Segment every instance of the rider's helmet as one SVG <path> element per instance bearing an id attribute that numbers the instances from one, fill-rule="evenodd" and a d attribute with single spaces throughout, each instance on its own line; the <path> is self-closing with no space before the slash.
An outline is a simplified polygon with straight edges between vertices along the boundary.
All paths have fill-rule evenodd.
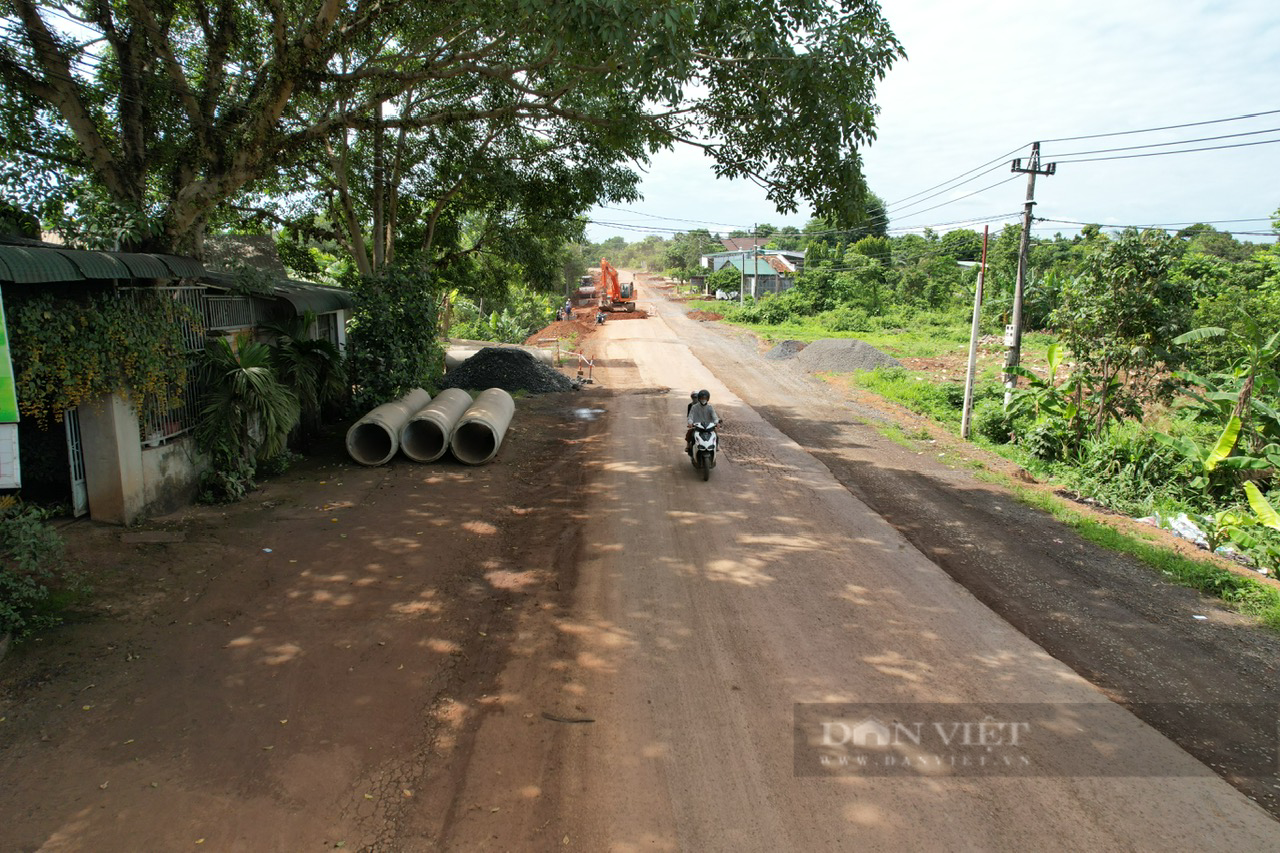
<path id="1" fill-rule="evenodd" d="M 702 403 L 708 403 L 710 398 L 709 391 L 702 389 L 697 392 L 696 397 L 697 400 Z"/>

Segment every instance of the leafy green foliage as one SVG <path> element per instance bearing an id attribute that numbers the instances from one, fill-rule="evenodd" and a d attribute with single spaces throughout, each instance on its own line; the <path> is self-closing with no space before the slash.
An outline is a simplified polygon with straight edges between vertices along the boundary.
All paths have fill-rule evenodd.
<path id="1" fill-rule="evenodd" d="M 443 349 L 439 338 L 438 315 L 442 292 L 434 278 L 425 272 L 394 267 L 375 277 L 361 279 L 351 287 L 356 306 L 350 330 L 347 370 L 354 388 L 352 404 L 355 409 L 364 411 L 402 396 L 415 387 L 433 387 L 443 371 Z"/>
<path id="2" fill-rule="evenodd" d="M 463 231 L 465 217 L 476 213 L 492 229 L 508 214 L 527 222 L 547 211 L 542 235 L 598 202 L 634 197 L 634 162 L 677 142 L 695 145 L 711 156 L 718 176 L 757 179 L 780 212 L 794 211 L 802 198 L 838 223 L 862 218 L 866 194 L 857 150 L 874 138 L 874 86 L 904 52 L 877 7 L 801 0 L 565 4 L 551 0 L 454 0 L 370 11 L 358 4 L 315 8 L 248 0 L 224 15 L 195 4 L 71 4 L 58 13 L 78 20 L 77 39 L 47 37 L 60 26 L 43 6 L 12 17 L 16 36 L 0 54 L 0 78 L 8 96 L 0 116 L 0 161 L 29 158 L 17 171 L 43 206 L 83 210 L 92 196 L 141 217 L 147 233 L 124 241 L 172 251 L 197 251 L 206 226 L 318 215 L 346 240 L 364 275 L 382 272 L 379 251 L 393 248 L 385 226 L 426 237 L 402 242 L 405 247 L 463 245 L 444 235 Z"/>
<path id="3" fill-rule="evenodd" d="M 300 410 L 298 396 L 280 383 L 272 366 L 271 349 L 242 335 L 233 347 L 224 337 L 209 341 L 200 364 L 205 390 L 196 431 L 198 446 L 210 456 L 211 467 L 201 482 L 201 499 L 211 502 L 225 502 L 239 499 L 252 488 L 256 463 L 286 451 L 288 434 L 298 425 Z"/>
<path id="4" fill-rule="evenodd" d="M 8 324 L 15 369 L 15 382 L 22 416 L 42 420 L 61 420 L 63 412 L 121 389 L 127 392 L 143 416 L 162 415 L 179 406 L 187 375 L 187 344 L 183 334 L 184 325 L 198 330 L 200 323 L 184 305 L 161 296 L 134 291 L 132 296 L 117 292 L 95 295 L 82 300 L 58 298 L 45 294 L 12 301 L 8 307 Z"/>
<path id="5" fill-rule="evenodd" d="M 1120 418 L 1133 412 L 1142 395 L 1170 396 L 1173 387 L 1164 380 L 1167 368 L 1176 367 L 1182 357 L 1172 341 L 1190 323 L 1192 293 L 1172 280 L 1168 272 L 1182 246 L 1162 233 L 1129 231 L 1087 255 L 1081 274 L 1064 284 L 1061 304 L 1052 317 L 1062 340 L 1074 356 L 1082 385 L 1094 390 L 1091 409 L 1095 435 L 1100 435 L 1108 418 Z"/>
<path id="6" fill-rule="evenodd" d="M 40 628 L 56 624 L 58 617 L 50 593 L 51 587 L 60 587 L 81 593 L 85 589 L 80 579 L 66 570 L 62 563 L 64 544 L 57 532 L 47 524 L 48 512 L 38 507 L 23 504 L 11 497 L 0 498 L 0 638 L 9 633 L 21 638 Z"/>
<path id="7" fill-rule="evenodd" d="M 310 336 L 317 320 L 315 313 L 307 309 L 303 315 L 285 323 L 266 325 L 263 330 L 275 336 L 269 345 L 271 364 L 277 380 L 294 394 L 298 400 L 300 437 L 304 445 L 319 433 L 324 409 L 344 402 L 350 391 L 341 354 L 331 342 Z"/>

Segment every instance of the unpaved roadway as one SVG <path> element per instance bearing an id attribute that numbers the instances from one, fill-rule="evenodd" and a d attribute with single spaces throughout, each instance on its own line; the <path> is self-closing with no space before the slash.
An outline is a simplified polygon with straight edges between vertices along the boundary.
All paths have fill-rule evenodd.
<path id="1" fill-rule="evenodd" d="M 522 399 L 497 460 L 474 470 L 449 461 L 363 469 L 344 458 L 340 430 L 294 470 L 231 507 L 194 507 L 125 531 L 78 521 L 62 529 L 97 591 L 91 606 L 0 663 L 0 851 L 589 851 L 1043 850 L 1280 850 L 1275 773 L 1241 774 L 1247 759 L 1275 762 L 1278 642 L 1218 605 L 1079 541 L 1069 531 L 936 458 L 945 443 L 904 450 L 858 422 L 877 416 L 785 364 L 761 359 L 749 340 L 687 319 L 679 306 L 641 284 L 648 319 L 610 321 L 592 335 L 595 383 L 582 392 Z M 877 775 L 814 765 L 823 722 L 902 724 L 943 714 L 950 725 L 1023 724 L 1018 745 L 897 744 L 865 755 L 914 761 L 908 772 Z M 725 419 L 723 462 L 704 484 L 681 454 L 685 402 L 703 386 Z M 1022 775 L 981 774 L 964 762 L 1024 760 Z M 833 760 L 858 754 L 841 743 L 819 752 Z"/>
<path id="2" fill-rule="evenodd" d="M 757 360 L 729 346 L 696 342 L 707 334 L 650 290 L 640 300 L 655 316 L 641 322 L 613 322 L 592 339 L 597 383 L 618 392 L 608 400 L 605 439 L 594 449 L 573 608 L 554 623 L 560 657 L 551 667 L 519 661 L 502 676 L 500 696 L 508 712 L 487 718 L 478 736 L 461 799 L 479 805 L 451 829 L 449 849 L 689 850 L 980 849 L 1274 850 L 1280 847 L 1280 826 L 1266 812 L 992 612 L 732 390 L 771 382 Z M 1052 708 L 1050 724 L 1020 752 L 1038 771 L 1028 776 L 974 775 L 953 768 L 887 776 L 806 772 L 796 761 L 796 703 L 903 703 L 937 712 L 932 703 L 975 703 L 997 720 L 1002 708 Z M 690 390 L 706 387 L 724 420 L 724 460 L 704 484 L 681 454 L 682 417 Z M 789 391 L 772 383 L 768 391 L 773 416 L 827 404 L 809 383 Z M 557 731 L 537 749 L 528 749 L 533 726 Z"/>

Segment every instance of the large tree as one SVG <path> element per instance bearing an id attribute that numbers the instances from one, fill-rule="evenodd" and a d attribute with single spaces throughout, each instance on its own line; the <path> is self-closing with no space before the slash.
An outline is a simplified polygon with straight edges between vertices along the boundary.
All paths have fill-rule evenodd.
<path id="1" fill-rule="evenodd" d="M 205 230 L 298 190 L 326 201 L 321 211 L 352 245 L 375 234 L 369 265 L 390 249 L 385 236 L 398 198 L 386 190 L 395 155 L 423 159 L 425 187 L 414 220 L 430 230 L 450 215 L 438 203 L 439 196 L 470 191 L 500 159 L 517 171 L 516 188 L 545 187 L 552 174 L 531 160 L 539 142 L 545 159 L 565 162 L 581 193 L 557 200 L 557 212 L 635 190 L 610 167 L 680 142 L 702 147 L 713 159 L 719 176 L 757 180 L 781 212 L 794 211 L 802 198 L 836 224 L 859 219 L 865 192 L 858 149 L 874 136 L 874 86 L 902 51 L 876 3 L 863 0 L 774 0 L 746 5 L 735 0 L 624 2 L 617 0 L 440 0 L 428 4 L 403 0 L 117 0 L 0 0 L 0 82 L 7 93 L 0 111 L 0 168 L 15 202 L 66 202 L 77 215 L 101 205 L 119 214 L 123 243 L 199 254 Z"/>

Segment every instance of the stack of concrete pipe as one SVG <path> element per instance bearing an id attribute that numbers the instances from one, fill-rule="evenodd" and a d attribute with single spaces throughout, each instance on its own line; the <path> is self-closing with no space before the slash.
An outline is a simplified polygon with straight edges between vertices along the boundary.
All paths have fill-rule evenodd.
<path id="1" fill-rule="evenodd" d="M 431 400 L 429 393 L 419 388 L 411 391 L 401 399 L 378 406 L 357 422 L 347 432 L 346 443 L 349 454 L 355 461 L 363 465 L 374 466 L 385 464 L 393 458 L 399 448 L 401 430 L 412 415 L 426 406 Z"/>
<path id="2" fill-rule="evenodd" d="M 386 464 L 400 448 L 412 460 L 420 462 L 436 461 L 449 449 L 458 461 L 470 465 L 480 465 L 492 460 L 497 453 L 514 414 L 514 400 L 504 389 L 492 388 L 480 393 L 474 401 L 467 392 L 459 389 L 445 389 L 434 400 L 424 391 L 418 388 L 400 400 L 377 407 L 350 428 L 347 435 L 348 452 L 357 463 L 371 466 Z"/>

